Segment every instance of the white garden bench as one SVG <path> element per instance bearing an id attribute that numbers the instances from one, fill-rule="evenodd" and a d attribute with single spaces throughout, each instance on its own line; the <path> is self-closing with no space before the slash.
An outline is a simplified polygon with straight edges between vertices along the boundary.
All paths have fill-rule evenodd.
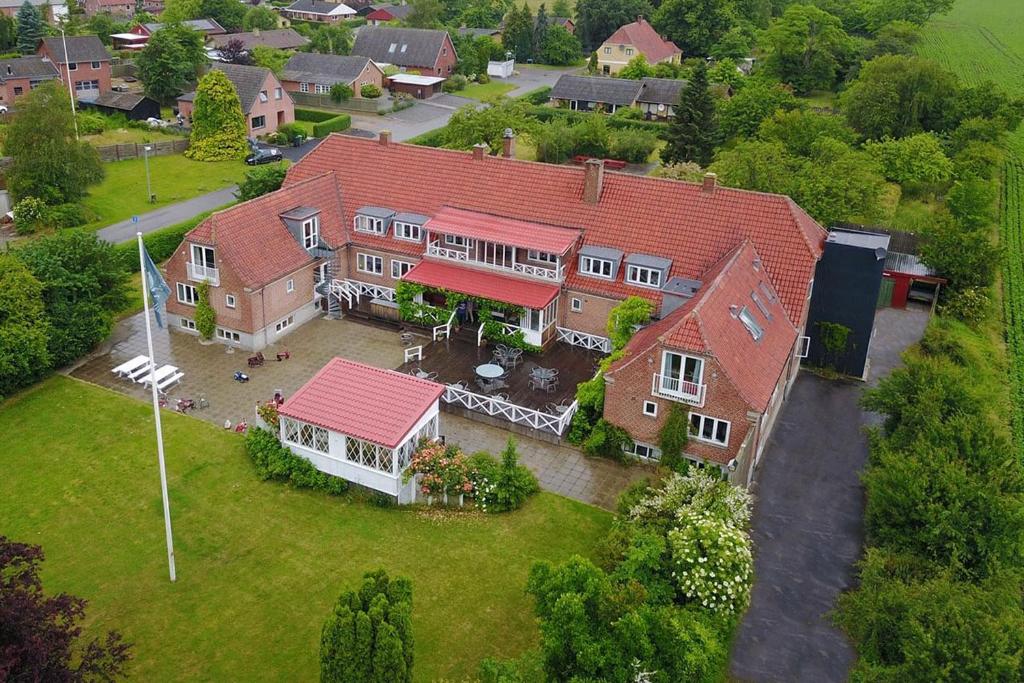
<path id="1" fill-rule="evenodd" d="M 165 393 L 166 389 L 175 384 L 184 377 L 184 373 L 179 371 L 180 372 L 175 372 L 171 375 L 165 377 L 157 383 L 157 388 L 160 393 Z"/>
<path id="2" fill-rule="evenodd" d="M 131 374 L 150 362 L 147 355 L 139 355 L 134 358 L 119 365 L 111 370 L 112 372 L 120 377 L 125 378 L 129 377 Z"/>

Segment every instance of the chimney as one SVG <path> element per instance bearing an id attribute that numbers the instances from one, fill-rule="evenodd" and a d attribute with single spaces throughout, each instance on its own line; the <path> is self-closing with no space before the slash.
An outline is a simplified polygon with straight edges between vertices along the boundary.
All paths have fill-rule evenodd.
<path id="1" fill-rule="evenodd" d="M 514 154 L 514 148 L 515 136 L 513 130 L 510 128 L 506 128 L 503 134 L 503 152 L 502 154 L 504 158 L 513 158 Z"/>
<path id="2" fill-rule="evenodd" d="M 382 146 L 388 146 L 391 141 L 391 136 L 392 134 L 390 130 L 382 130 L 379 134 L 379 144 Z"/>
<path id="3" fill-rule="evenodd" d="M 473 146 L 472 152 L 474 160 L 483 160 L 488 150 L 488 146 L 484 143 L 478 143 Z"/>
<path id="4" fill-rule="evenodd" d="M 585 172 L 583 196 L 583 201 L 589 204 L 596 204 L 599 202 L 602 190 L 604 167 L 604 162 L 600 159 L 588 159 L 585 164 Z"/>
<path id="5" fill-rule="evenodd" d="M 708 193 L 713 193 L 717 184 L 717 175 L 711 171 L 704 174 L 703 183 L 703 192 Z"/>

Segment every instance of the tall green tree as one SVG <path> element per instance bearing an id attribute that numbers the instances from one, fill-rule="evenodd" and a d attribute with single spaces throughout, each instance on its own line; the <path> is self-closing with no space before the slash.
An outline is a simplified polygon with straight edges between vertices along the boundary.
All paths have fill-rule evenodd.
<path id="1" fill-rule="evenodd" d="M 636 21 L 638 16 L 651 16 L 653 12 L 652 4 L 647 0 L 578 0 L 576 4 L 576 34 L 587 52 L 594 51 L 621 26 Z"/>
<path id="2" fill-rule="evenodd" d="M 534 56 L 534 27 L 533 16 L 525 1 L 521 8 L 517 9 L 513 7 L 509 12 L 506 18 L 505 28 L 502 34 L 502 41 L 506 50 L 513 52 L 517 61 L 524 62 Z"/>
<path id="3" fill-rule="evenodd" d="M 576 64 L 582 59 L 582 50 L 579 40 L 562 25 L 553 25 L 548 29 L 546 40 L 541 48 L 540 59 L 545 64 L 562 66 Z"/>
<path id="4" fill-rule="evenodd" d="M 234 86 L 222 70 L 212 69 L 199 82 L 195 95 L 189 148 L 184 154 L 190 158 L 205 161 L 240 159 L 248 149 L 246 123 L 237 92 Z"/>
<path id="5" fill-rule="evenodd" d="M 162 102 L 169 102 L 182 93 L 194 83 L 200 68 L 207 63 L 202 36 L 191 28 L 179 23 L 172 23 L 166 25 L 150 37 L 146 46 L 136 59 L 139 75 L 147 95 Z"/>
<path id="6" fill-rule="evenodd" d="M 15 254 L 28 268 L 43 287 L 43 301 L 51 330 L 47 344 L 55 367 L 60 367 L 86 354 L 109 334 L 116 315 L 127 303 L 127 275 L 121 258 L 112 245 L 98 238 L 94 232 L 64 231 L 54 235 L 35 240 L 16 250 Z"/>
<path id="7" fill-rule="evenodd" d="M 76 201 L 84 196 L 89 185 L 103 180 L 104 169 L 94 148 L 87 143 L 76 140 L 70 100 L 62 82 L 55 80 L 46 82 L 28 92 L 18 100 L 19 114 L 9 126 L 4 144 L 4 152 L 14 160 L 7 170 L 7 186 L 16 200 L 34 196 L 50 205 Z"/>
<path id="8" fill-rule="evenodd" d="M 638 54 L 630 59 L 627 63 L 615 76 L 626 79 L 637 80 L 650 77 L 654 75 L 654 70 L 647 61 L 646 57 L 642 54 Z"/>
<path id="9" fill-rule="evenodd" d="M 270 69 L 280 79 L 285 65 L 291 56 L 292 52 L 264 45 L 256 45 L 250 51 L 250 55 L 254 63 L 259 66 Z"/>
<path id="10" fill-rule="evenodd" d="M 412 0 L 408 3 L 412 6 L 412 10 L 403 23 L 411 28 L 433 29 L 441 26 L 441 20 L 444 8 L 440 0 Z"/>
<path id="11" fill-rule="evenodd" d="M 719 125 L 723 135 L 726 140 L 736 137 L 750 137 L 756 133 L 764 120 L 772 116 L 779 110 L 788 111 L 797 108 L 798 102 L 791 92 L 780 84 L 762 79 L 752 79 L 734 96 L 722 102 L 719 107 Z"/>
<path id="12" fill-rule="evenodd" d="M 45 314 L 42 297 L 43 287 L 22 262 L 9 254 L 0 254 L 0 398 L 10 397 L 15 391 L 40 377 L 52 365 L 48 347 L 49 321 Z"/>
<path id="13" fill-rule="evenodd" d="M 550 24 L 546 8 L 543 2 L 539 7 L 534 21 L 533 42 L 533 59 L 538 60 L 547 40 Z"/>
<path id="14" fill-rule="evenodd" d="M 340 55 L 346 55 L 350 53 L 353 42 L 353 34 L 351 28 L 343 23 L 319 26 L 311 36 L 310 47 L 312 51 L 323 54 Z"/>
<path id="15" fill-rule="evenodd" d="M 6 15 L 0 15 L 0 49 L 4 52 L 10 52 L 17 46 L 18 38 L 17 25 L 14 18 Z"/>
<path id="16" fill-rule="evenodd" d="M 853 42 L 843 29 L 839 19 L 812 5 L 793 4 L 764 34 L 763 47 L 767 51 L 766 66 L 780 80 L 791 85 L 801 94 L 816 89 L 831 89 L 853 56 Z"/>
<path id="17" fill-rule="evenodd" d="M 320 647 L 321 683 L 411 683 L 414 657 L 414 645 L 411 620 L 412 600 L 412 586 L 409 580 L 402 577 L 390 578 L 383 569 L 364 574 L 363 581 L 357 590 L 344 592 L 339 598 L 332 613 L 323 627 Z"/>
<path id="18" fill-rule="evenodd" d="M 713 47 L 724 35 L 732 25 L 732 17 L 730 3 L 726 0 L 663 0 L 653 16 L 653 25 L 680 48 L 685 56 L 707 56 Z"/>
<path id="19" fill-rule="evenodd" d="M 39 42 L 45 34 L 43 18 L 39 10 L 27 0 L 25 0 L 16 14 L 17 32 L 17 47 L 19 52 L 26 55 L 35 53 Z"/>
<path id="20" fill-rule="evenodd" d="M 953 164 L 947 157 L 937 136 L 932 133 L 921 133 L 899 139 L 886 138 L 879 142 L 868 142 L 864 148 L 880 163 L 885 177 L 902 185 L 926 183 L 943 183 L 949 180 L 953 171 Z"/>
<path id="21" fill-rule="evenodd" d="M 271 30 L 277 28 L 278 14 L 264 6 L 256 6 L 247 10 L 243 18 L 243 27 L 245 31 L 251 31 L 255 29 L 264 30 Z"/>
<path id="22" fill-rule="evenodd" d="M 199 11 L 200 16 L 195 18 L 212 18 L 230 32 L 240 31 L 243 27 L 244 17 L 247 11 L 246 5 L 236 0 L 200 0 Z"/>
<path id="23" fill-rule="evenodd" d="M 715 104 L 709 89 L 706 66 L 702 60 L 694 70 L 692 79 L 681 89 L 679 101 L 675 108 L 674 114 L 665 133 L 666 145 L 660 153 L 663 164 L 671 164 L 685 162 L 694 162 L 706 167 L 712 160 L 718 136 Z"/>

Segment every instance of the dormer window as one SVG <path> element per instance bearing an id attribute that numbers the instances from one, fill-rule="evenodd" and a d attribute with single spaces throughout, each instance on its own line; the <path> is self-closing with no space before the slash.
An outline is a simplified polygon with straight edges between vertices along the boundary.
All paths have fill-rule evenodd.
<path id="1" fill-rule="evenodd" d="M 398 240 L 409 241 L 418 243 L 422 241 L 424 231 L 424 227 L 429 220 L 428 216 L 407 212 L 400 212 L 394 215 L 392 222 L 394 227 L 393 237 Z"/>
<path id="2" fill-rule="evenodd" d="M 755 341 L 759 341 L 763 336 L 765 332 L 751 311 L 745 306 L 740 309 L 737 316 Z"/>
<path id="3" fill-rule="evenodd" d="M 626 281 L 630 283 L 646 287 L 657 288 L 661 288 L 662 271 L 657 269 L 636 265 L 628 265 L 626 277 Z"/>
<path id="4" fill-rule="evenodd" d="M 395 211 L 387 208 L 374 206 L 365 206 L 356 210 L 354 220 L 354 230 L 357 232 L 381 236 L 386 234 L 390 223 L 396 216 Z"/>
<path id="5" fill-rule="evenodd" d="M 319 242 L 319 216 L 314 216 L 302 222 L 302 227 L 303 245 L 306 250 L 311 250 L 318 246 Z"/>
<path id="6" fill-rule="evenodd" d="M 581 274 L 609 279 L 614 278 L 613 267 L 613 261 L 584 255 L 581 255 L 579 269 Z"/>
<path id="7" fill-rule="evenodd" d="M 383 235 L 385 231 L 385 225 L 384 220 L 380 218 L 362 215 L 357 215 L 355 219 L 355 231 L 379 235 Z"/>
<path id="8" fill-rule="evenodd" d="M 444 243 L 449 246 L 453 246 L 464 247 L 468 246 L 468 240 L 466 237 L 457 235 L 445 234 L 444 237 Z"/>

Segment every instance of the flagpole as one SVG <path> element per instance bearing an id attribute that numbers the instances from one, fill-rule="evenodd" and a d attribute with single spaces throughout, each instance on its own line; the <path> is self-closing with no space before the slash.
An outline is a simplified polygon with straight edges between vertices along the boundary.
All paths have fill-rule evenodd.
<path id="1" fill-rule="evenodd" d="M 156 368 L 149 310 L 149 291 L 147 285 L 146 268 L 144 252 L 144 246 L 141 232 L 137 232 L 144 305 L 144 313 L 150 364 L 150 381 L 157 439 L 158 457 L 160 476 L 166 540 L 169 568 L 170 582 L 176 582 L 176 575 L 172 532 L 163 443 L 161 418 L 159 405 L 157 383 L 155 377 Z"/>

